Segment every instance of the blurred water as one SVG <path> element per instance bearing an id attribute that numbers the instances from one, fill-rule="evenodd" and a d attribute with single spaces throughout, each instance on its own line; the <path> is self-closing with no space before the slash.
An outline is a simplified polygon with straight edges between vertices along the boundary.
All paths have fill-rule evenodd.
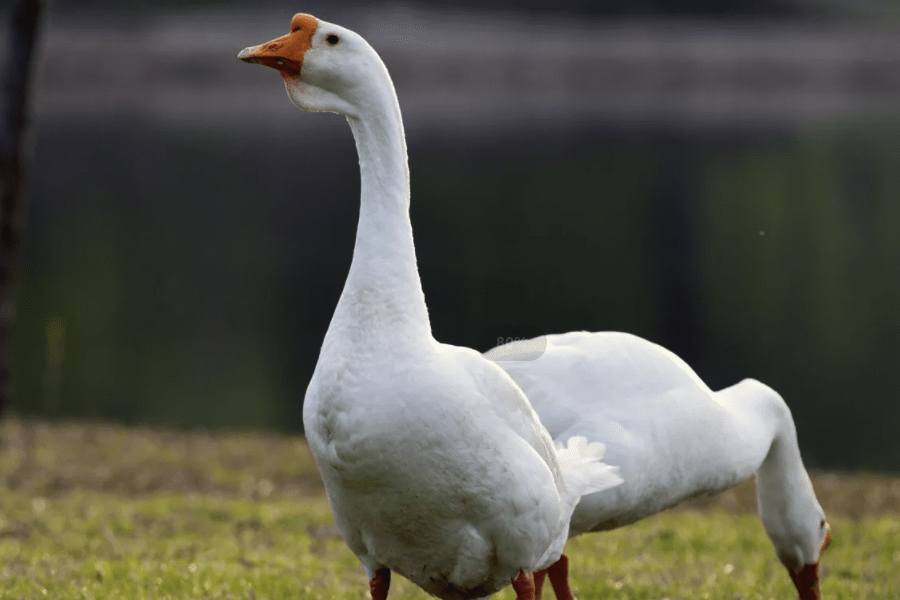
<path id="1" fill-rule="evenodd" d="M 391 68 L 408 125 L 413 192 L 412 215 L 423 282 L 437 339 L 487 350 L 499 339 L 578 329 L 631 331 L 681 353 L 714 388 L 754 376 L 781 391 L 792 407 L 809 462 L 830 466 L 900 469 L 896 365 L 900 364 L 900 237 L 900 121 L 896 118 L 900 38 L 882 30 L 759 24 L 716 28 L 704 23 L 536 22 L 531 19 L 397 11 L 391 14 L 355 13 L 332 19 L 363 31 Z M 27 236 L 17 344 L 17 410 L 190 426 L 299 428 L 302 396 L 349 265 L 358 208 L 358 166 L 350 131 L 338 116 L 302 114 L 290 105 L 277 74 L 236 61 L 237 50 L 284 33 L 290 14 L 195 14 L 121 24 L 72 18 L 49 29 L 40 97 L 34 193 Z"/>

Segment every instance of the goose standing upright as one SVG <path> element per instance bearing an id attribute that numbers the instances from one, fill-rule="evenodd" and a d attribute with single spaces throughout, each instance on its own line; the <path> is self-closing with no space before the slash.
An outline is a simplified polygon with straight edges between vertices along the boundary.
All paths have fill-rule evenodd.
<path id="1" fill-rule="evenodd" d="M 550 433 L 559 440 L 576 435 L 606 443 L 606 461 L 621 468 L 623 485 L 584 496 L 572 516 L 569 535 L 613 529 L 639 520 L 696 495 L 723 491 L 756 474 L 760 516 L 779 558 L 788 570 L 802 600 L 820 600 L 818 569 L 819 556 L 830 543 L 831 533 L 801 458 L 791 412 L 779 393 L 752 378 L 715 393 L 674 353 L 631 334 L 574 332 L 514 342 L 493 349 L 485 354 L 508 372 L 526 394 Z"/>
<path id="2" fill-rule="evenodd" d="M 410 219 L 408 168 L 402 121 L 392 82 L 379 56 L 359 34 L 300 13 L 292 18 L 290 34 L 240 52 L 239 59 L 272 67 L 282 75 L 290 100 L 301 109 L 345 114 L 356 140 L 361 172 L 361 206 L 353 261 L 304 400 L 303 419 L 309 444 L 324 481 L 336 526 L 369 575 L 372 599 L 386 599 L 392 570 L 398 572 L 438 598 L 450 600 L 484 597 L 512 582 L 521 600 L 534 598 L 533 573 L 560 561 L 571 515 L 581 495 L 620 484 L 616 470 L 601 461 L 602 445 L 575 438 L 558 451 L 524 394 L 503 370 L 474 350 L 441 344 L 433 339 L 416 263 Z"/>

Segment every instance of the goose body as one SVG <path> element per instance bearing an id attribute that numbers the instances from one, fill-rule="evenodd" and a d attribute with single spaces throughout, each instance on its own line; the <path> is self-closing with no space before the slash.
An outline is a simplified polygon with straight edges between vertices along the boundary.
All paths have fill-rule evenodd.
<path id="1" fill-rule="evenodd" d="M 583 496 L 571 519 L 570 536 L 623 526 L 675 505 L 688 498 L 723 491 L 756 474 L 761 518 L 782 563 L 788 568 L 802 600 L 819 600 L 817 565 L 820 554 L 830 541 L 830 532 L 801 459 L 791 412 L 779 394 L 752 378 L 714 393 L 684 361 L 667 349 L 635 336 L 616 332 L 576 332 L 514 342 L 486 352 L 521 386 L 553 437 L 563 439 L 573 435 L 584 436 L 588 441 L 602 439 L 606 445 L 605 461 L 620 468 L 623 485 Z"/>
<path id="2" fill-rule="evenodd" d="M 371 575 L 386 566 L 441 598 L 482 597 L 504 586 L 522 569 L 536 571 L 558 559 L 567 536 L 565 525 L 576 503 L 566 498 L 557 457 L 550 438 L 519 391 L 476 352 L 435 343 L 417 353 L 414 367 L 396 368 L 405 362 L 384 347 L 371 371 L 342 375 L 325 360 L 320 362 L 309 388 L 304 414 L 309 442 L 321 470 L 335 519 L 343 537 Z"/>
<path id="3" fill-rule="evenodd" d="M 241 51 L 239 58 L 273 67 L 281 74 L 292 103 L 305 110 L 338 112 L 346 116 L 356 140 L 361 172 L 361 207 L 356 243 L 348 277 L 324 341 L 304 402 L 303 419 L 309 444 L 324 481 L 337 527 L 368 573 L 372 598 L 386 599 L 391 571 L 398 572 L 435 596 L 449 600 L 487 596 L 512 582 L 521 600 L 533 598 L 532 573 L 560 561 L 572 513 L 580 497 L 621 483 L 616 470 L 601 462 L 602 445 L 575 438 L 557 448 L 522 391 L 503 370 L 474 350 L 439 343 L 433 338 L 419 278 L 409 215 L 409 178 L 402 120 L 391 80 L 377 53 L 357 33 L 300 13 L 292 19 L 290 35 Z"/>

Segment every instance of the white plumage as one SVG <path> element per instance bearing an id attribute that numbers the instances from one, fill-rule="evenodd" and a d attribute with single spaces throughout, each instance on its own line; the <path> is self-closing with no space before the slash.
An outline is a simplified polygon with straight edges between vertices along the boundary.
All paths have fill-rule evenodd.
<path id="1" fill-rule="evenodd" d="M 409 179 L 402 119 L 390 77 L 376 52 L 357 34 L 307 15 L 295 15 L 288 35 L 241 52 L 239 58 L 273 67 L 281 73 L 292 102 L 301 109 L 344 113 L 356 139 L 361 171 L 361 208 L 353 261 L 305 398 L 303 417 L 309 443 L 324 480 L 336 524 L 369 575 L 373 598 L 386 598 L 390 571 L 398 572 L 432 594 L 448 600 L 485 596 L 513 582 L 521 599 L 534 597 L 529 575 L 558 561 L 567 537 L 570 517 L 580 496 L 620 484 L 617 470 L 602 463 L 602 446 L 576 439 L 559 452 L 522 391 L 503 370 L 474 350 L 441 344 L 433 339 L 417 269 L 409 213 Z"/>
<path id="2" fill-rule="evenodd" d="M 485 353 L 512 376 L 531 401 L 551 435 L 559 441 L 579 436 L 606 444 L 605 461 L 620 468 L 624 484 L 583 497 L 571 519 L 570 536 L 624 526 L 699 494 L 720 492 L 756 474 L 761 518 L 781 561 L 787 566 L 802 600 L 819 600 L 817 566 L 820 554 L 830 539 L 829 529 L 800 456 L 794 424 L 788 406 L 774 390 L 751 378 L 719 392 L 713 392 L 684 361 L 668 350 L 633 335 L 611 332 L 597 333 L 575 332 L 510 343 Z"/>

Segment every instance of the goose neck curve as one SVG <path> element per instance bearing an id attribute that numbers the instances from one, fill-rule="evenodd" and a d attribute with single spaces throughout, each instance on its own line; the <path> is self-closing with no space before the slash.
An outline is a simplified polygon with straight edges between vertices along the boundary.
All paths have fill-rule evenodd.
<path id="1" fill-rule="evenodd" d="M 370 98 L 365 110 L 348 118 L 356 143 L 359 156 L 361 184 L 360 215 L 351 268 L 331 326 L 349 323 L 359 332 L 377 329 L 380 337 L 391 337 L 391 333 L 402 333 L 407 336 L 411 329 L 430 338 L 430 324 L 417 267 L 409 210 L 410 189 L 406 147 L 402 120 L 394 91 L 388 78 L 386 85 Z"/>

